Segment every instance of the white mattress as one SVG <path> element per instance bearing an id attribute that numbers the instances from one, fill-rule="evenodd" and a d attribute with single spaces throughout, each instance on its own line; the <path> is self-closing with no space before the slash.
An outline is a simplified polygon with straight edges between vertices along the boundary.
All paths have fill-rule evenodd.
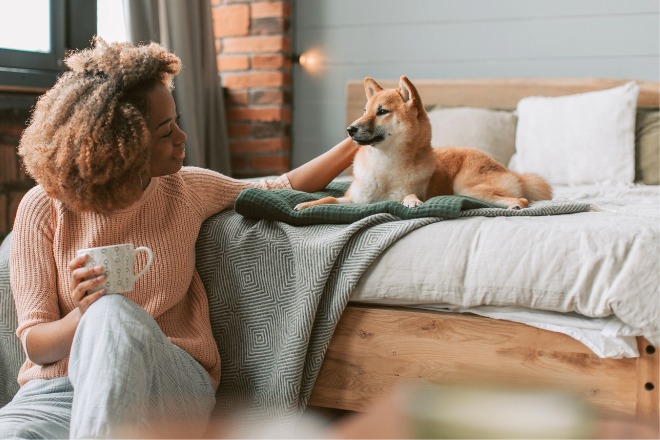
<path id="1" fill-rule="evenodd" d="M 394 244 L 375 261 L 360 281 L 350 300 L 357 302 L 412 306 L 430 309 L 467 312 L 519 322 L 567 334 L 582 342 L 600 357 L 638 357 L 635 336 L 642 335 L 655 344 L 659 343 L 660 235 L 660 186 L 632 186 L 555 187 L 556 200 L 584 201 L 592 204 L 598 209 L 594 212 L 542 217 L 472 217 L 438 222 L 416 230 Z"/>

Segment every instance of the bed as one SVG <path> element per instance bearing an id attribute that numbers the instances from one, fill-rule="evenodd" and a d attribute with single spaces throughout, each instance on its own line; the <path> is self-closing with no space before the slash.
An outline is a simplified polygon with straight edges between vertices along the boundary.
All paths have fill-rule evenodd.
<path id="1" fill-rule="evenodd" d="M 579 200 L 594 204 L 594 212 L 543 218 L 490 219 L 476 218 L 431 224 L 410 233 L 385 250 L 361 277 L 332 337 L 308 404 L 315 406 L 365 412 L 376 399 L 402 383 L 422 380 L 440 384 L 494 383 L 547 388 L 559 388 L 577 392 L 597 409 L 622 414 L 658 419 L 658 356 L 655 345 L 638 329 L 627 327 L 612 313 L 611 304 L 621 302 L 652 308 L 649 338 L 657 338 L 658 262 L 660 251 L 658 240 L 660 195 L 654 176 L 645 184 L 555 185 L 556 200 Z M 523 98 L 531 96 L 562 96 L 622 87 L 628 81 L 611 79 L 495 79 L 414 81 L 434 124 L 434 110 L 443 109 L 471 112 L 481 108 L 499 112 L 501 117 L 516 119 L 513 111 Z M 538 233 L 546 227 L 552 231 L 578 230 L 575 245 L 548 263 L 534 262 L 535 254 L 527 251 L 531 244 L 552 251 L 553 239 Z M 638 81 L 637 136 L 648 135 L 639 125 L 642 118 L 657 110 L 659 103 L 659 83 Z M 610 241 L 612 259 L 616 261 L 618 252 L 639 252 L 637 257 L 648 260 L 637 269 L 614 264 L 606 257 L 588 258 L 600 234 L 605 242 Z M 518 293 L 505 292 L 512 285 L 498 268 L 506 258 L 518 262 L 507 270 L 524 271 L 527 264 L 535 266 L 533 276 L 541 279 L 524 281 Z M 347 125 L 361 115 L 365 100 L 362 81 L 350 81 L 347 86 Z M 656 158 L 641 157 L 637 147 L 635 181 L 641 181 L 641 160 L 650 160 L 651 173 L 659 166 Z M 462 251 L 444 263 L 438 263 L 449 245 Z M 519 240 L 511 247 L 509 234 L 500 235 L 500 228 L 516 229 Z M 456 111 L 439 123 L 462 127 Z M 601 304 L 589 306 L 589 295 L 598 289 Z M 507 254 L 497 253 L 484 241 L 492 241 Z M 489 253 L 490 264 L 476 258 L 478 253 Z M 397 81 L 378 81 L 385 87 L 396 87 Z M 627 310 L 630 320 L 634 321 L 637 311 Z M 623 240 L 637 243 L 630 248 L 617 240 Z M 470 284 L 462 293 L 456 286 Z M 554 275 L 564 269 L 560 282 Z M 593 314 L 588 319 L 576 311 Z M 651 142 L 658 148 L 657 133 Z M 621 291 L 626 298 L 614 300 Z M 515 132 L 506 134 L 515 141 Z M 536 238 L 530 242 L 524 233 Z"/>

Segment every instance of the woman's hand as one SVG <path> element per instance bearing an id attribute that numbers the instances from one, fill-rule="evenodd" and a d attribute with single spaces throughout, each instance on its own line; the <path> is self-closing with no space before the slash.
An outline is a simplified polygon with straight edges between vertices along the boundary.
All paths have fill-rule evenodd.
<path id="1" fill-rule="evenodd" d="M 75 258 L 69 262 L 69 267 L 71 274 L 72 299 L 80 311 L 81 317 L 91 304 L 107 293 L 105 288 L 93 293 L 89 294 L 87 292 L 105 281 L 107 277 L 103 272 L 103 266 L 84 267 L 84 265 L 89 257 L 86 253 Z"/>

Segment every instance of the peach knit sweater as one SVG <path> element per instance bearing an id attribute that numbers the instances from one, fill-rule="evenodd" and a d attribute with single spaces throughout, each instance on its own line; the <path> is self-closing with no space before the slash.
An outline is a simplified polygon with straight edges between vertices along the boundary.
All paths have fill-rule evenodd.
<path id="1" fill-rule="evenodd" d="M 73 212 L 58 201 L 48 197 L 39 185 L 29 191 L 21 201 L 13 229 L 10 279 L 18 315 L 17 335 L 23 340 L 26 330 L 37 324 L 60 319 L 76 307 L 71 298 L 69 263 L 78 249 L 124 243 L 150 247 L 154 254 L 153 264 L 143 277 L 136 282 L 134 290 L 125 295 L 144 308 L 155 320 L 168 338 L 195 358 L 209 373 L 217 390 L 220 376 L 220 358 L 211 330 L 206 292 L 195 268 L 195 244 L 202 222 L 215 213 L 231 207 L 240 191 L 248 187 L 290 188 L 286 174 L 272 181 L 250 182 L 239 181 L 205 169 L 185 167 L 175 174 L 153 179 L 139 200 L 128 208 L 105 215 Z M 26 359 L 19 373 L 18 380 L 21 386 L 32 379 L 49 379 L 67 376 L 68 358 L 41 367 Z M 146 255 L 140 252 L 136 258 L 136 271 L 146 263 Z"/>

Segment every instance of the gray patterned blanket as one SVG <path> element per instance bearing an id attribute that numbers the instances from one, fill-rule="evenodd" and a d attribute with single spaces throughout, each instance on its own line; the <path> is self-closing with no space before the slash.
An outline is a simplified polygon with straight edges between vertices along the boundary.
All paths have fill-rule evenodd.
<path id="1" fill-rule="evenodd" d="M 217 397 L 218 416 L 226 417 L 238 409 L 249 419 L 268 417 L 293 421 L 306 406 L 334 329 L 359 278 L 377 256 L 393 242 L 414 229 L 441 220 L 430 218 L 402 221 L 388 214 L 377 214 L 348 225 L 327 224 L 299 227 L 268 220 L 250 220 L 230 211 L 213 216 L 203 225 L 197 245 L 197 268 L 208 293 L 213 330 L 223 363 L 220 387 Z"/>
<path id="2" fill-rule="evenodd" d="M 24 354 L 20 342 L 15 333 L 18 324 L 14 300 L 10 290 L 9 273 L 9 255 L 11 239 L 10 233 L 0 245 L 0 408 L 10 401 L 19 388 L 17 381 L 18 372 L 24 360 Z"/>

